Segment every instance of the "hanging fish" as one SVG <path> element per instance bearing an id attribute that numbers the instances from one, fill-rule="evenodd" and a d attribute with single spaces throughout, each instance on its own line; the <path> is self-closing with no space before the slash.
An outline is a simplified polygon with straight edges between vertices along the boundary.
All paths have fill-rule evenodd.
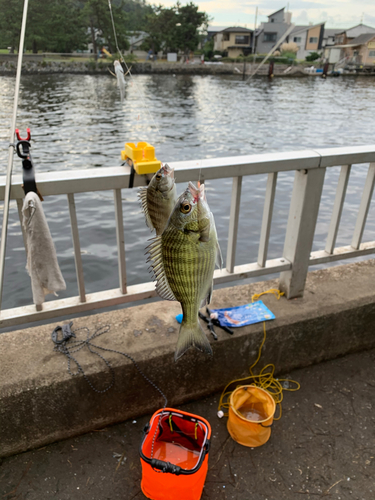
<path id="1" fill-rule="evenodd" d="M 207 203 L 203 184 L 199 189 L 190 182 L 188 187 L 178 200 L 169 219 L 163 234 L 154 238 L 148 248 L 149 258 L 153 272 L 157 281 L 156 290 L 161 297 L 168 300 L 178 300 L 181 304 L 183 315 L 175 355 L 175 360 L 179 359 L 192 345 L 206 354 L 212 354 L 212 350 L 209 342 L 199 323 L 198 316 L 199 308 L 210 302 L 212 293 L 215 262 L 221 268 L 222 259 L 213 216 Z"/>
<path id="2" fill-rule="evenodd" d="M 147 187 L 140 188 L 138 193 L 146 219 L 146 223 L 151 230 L 155 229 L 157 235 L 161 235 L 167 224 L 170 215 L 176 203 L 177 199 L 176 189 L 174 177 L 174 169 L 165 164 L 155 174 Z"/>
<path id="3" fill-rule="evenodd" d="M 120 61 L 116 60 L 114 63 L 115 74 L 117 79 L 117 83 L 120 91 L 121 102 L 123 102 L 125 95 L 125 89 L 126 85 L 125 81 L 124 72 L 122 67 Z"/>

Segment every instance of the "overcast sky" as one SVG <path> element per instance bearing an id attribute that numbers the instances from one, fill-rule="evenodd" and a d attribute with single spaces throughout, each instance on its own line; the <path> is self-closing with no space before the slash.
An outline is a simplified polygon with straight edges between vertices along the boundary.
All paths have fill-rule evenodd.
<path id="1" fill-rule="evenodd" d="M 289 10 L 292 14 L 292 22 L 299 25 L 315 24 L 326 21 L 325 28 L 349 28 L 359 24 L 363 19 L 363 23 L 375 27 L 375 0 L 291 0 L 289 4 Z M 267 15 L 287 6 L 288 2 L 283 3 L 279 0 L 262 0 L 258 1 L 230 0 L 193 0 L 195 4 L 199 5 L 200 9 L 208 13 L 212 19 L 210 25 L 227 26 L 246 26 L 253 29 L 255 14 L 255 9 L 258 5 L 258 24 L 263 21 L 267 21 Z M 176 0 L 161 0 L 162 4 L 168 7 L 176 3 Z M 187 4 L 187 0 L 180 0 L 181 4 Z"/>

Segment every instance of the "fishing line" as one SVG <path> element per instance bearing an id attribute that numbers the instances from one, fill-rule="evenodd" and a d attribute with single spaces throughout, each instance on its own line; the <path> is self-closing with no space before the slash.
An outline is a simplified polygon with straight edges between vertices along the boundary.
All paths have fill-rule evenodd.
<path id="1" fill-rule="evenodd" d="M 17 117 L 20 84 L 24 46 L 28 6 L 28 0 L 24 0 L 24 5 L 19 46 L 17 68 L 14 98 L 13 112 L 10 130 L 9 153 L 6 180 L 4 198 L 4 206 L 2 230 L 0 244 L 0 309 L 1 305 L 4 279 L 5 262 L 9 212 L 9 210 L 13 163 L 13 158 L 15 150 L 14 142 L 15 129 Z"/>
<path id="2" fill-rule="evenodd" d="M 55 345 L 54 350 L 66 356 L 68 360 L 68 371 L 71 376 L 81 374 L 85 380 L 94 392 L 101 394 L 105 393 L 111 389 L 115 383 L 115 372 L 109 361 L 101 354 L 94 349 L 98 349 L 107 352 L 119 354 L 129 359 L 133 364 L 141 376 L 163 397 L 164 401 L 163 409 L 160 414 L 159 421 L 153 437 L 151 449 L 151 458 L 153 457 L 154 445 L 158 428 L 162 417 L 168 404 L 167 398 L 163 392 L 141 369 L 133 357 L 126 353 L 95 344 L 91 341 L 110 331 L 110 325 L 104 325 L 99 327 L 91 334 L 89 328 L 85 327 L 81 327 L 74 330 L 71 329 L 73 322 L 61 326 L 57 326 L 52 332 L 51 337 Z M 73 355 L 85 347 L 87 347 L 91 353 L 99 357 L 106 365 L 111 375 L 111 379 L 107 386 L 103 389 L 99 389 L 94 386 L 84 371 L 81 365 Z M 82 331 L 87 333 L 86 339 L 77 339 L 76 332 Z M 71 361 L 77 366 L 77 372 L 72 374 L 71 367 Z"/>
<path id="3" fill-rule="evenodd" d="M 242 384 L 238 384 L 236 387 L 242 386 L 244 381 L 248 381 L 252 385 L 266 390 L 273 398 L 279 409 L 279 415 L 272 420 L 279 420 L 282 415 L 282 409 L 283 391 L 296 391 L 300 389 L 300 384 L 296 381 L 288 379 L 284 379 L 274 378 L 275 365 L 271 364 L 268 364 L 262 368 L 259 374 L 254 374 L 252 370 L 257 364 L 261 356 L 263 346 L 266 340 L 266 323 L 263 321 L 263 339 L 259 348 L 257 359 L 255 361 L 249 368 L 250 375 L 246 377 L 234 380 L 227 384 L 222 393 L 219 401 L 218 410 L 222 409 L 229 409 L 230 405 L 230 396 L 234 390 L 226 390 L 234 383 L 242 382 Z M 252 295 L 252 302 L 256 301 L 263 295 L 271 293 L 279 300 L 283 293 L 276 289 L 271 289 L 264 292 Z M 229 415 L 224 412 L 225 417 Z M 295 383 L 295 386 L 290 386 Z"/>
<path id="4" fill-rule="evenodd" d="M 122 53 L 119 48 L 118 43 L 112 8 L 111 0 L 108 0 L 109 9 L 111 18 L 115 41 L 117 51 L 120 54 L 121 60 L 124 64 L 130 76 L 132 83 L 136 84 L 135 83 L 133 76 L 130 69 L 127 64 Z M 138 86 L 134 85 L 136 90 L 138 93 L 142 101 L 145 105 L 145 107 L 150 119 L 153 124 L 160 139 L 161 138 L 161 134 L 158 126 L 148 107 L 145 94 L 142 94 Z"/>

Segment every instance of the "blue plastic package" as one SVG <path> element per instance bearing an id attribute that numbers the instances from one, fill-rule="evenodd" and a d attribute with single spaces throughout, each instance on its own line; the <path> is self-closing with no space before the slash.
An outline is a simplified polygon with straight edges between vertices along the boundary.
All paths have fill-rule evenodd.
<path id="1" fill-rule="evenodd" d="M 259 300 L 256 302 L 232 308 L 218 309 L 212 309 L 210 313 L 217 313 L 220 324 L 224 326 L 233 327 L 241 327 L 247 325 L 275 319 L 275 315 L 265 306 L 263 302 Z"/>
<path id="2" fill-rule="evenodd" d="M 177 322 L 180 324 L 182 323 L 183 316 L 182 312 L 180 315 L 179 313 L 176 317 Z"/>

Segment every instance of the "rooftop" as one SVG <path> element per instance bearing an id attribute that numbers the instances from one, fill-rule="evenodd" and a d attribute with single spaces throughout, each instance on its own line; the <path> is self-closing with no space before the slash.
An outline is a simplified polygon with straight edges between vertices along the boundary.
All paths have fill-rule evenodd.
<path id="1" fill-rule="evenodd" d="M 351 28 L 345 30 L 339 31 L 335 34 L 342 34 L 346 33 L 347 36 L 351 38 L 355 38 L 364 33 L 364 31 L 367 32 L 375 32 L 375 28 L 372 27 L 367 25 L 362 24 L 358 24 L 358 25 Z"/>
<path id="2" fill-rule="evenodd" d="M 366 44 L 374 38 L 375 38 L 375 32 L 373 32 L 371 33 L 363 34 L 358 36 L 358 37 L 351 41 L 351 44 L 360 45 Z"/>
<path id="3" fill-rule="evenodd" d="M 223 32 L 227 32 L 244 33 L 251 33 L 254 31 L 252 30 L 247 28 L 239 27 L 229 27 L 220 31 L 220 33 Z"/>
<path id="4" fill-rule="evenodd" d="M 326 24 L 324 22 L 313 25 L 305 25 L 295 26 L 292 31 L 291 34 L 292 35 L 296 33 L 306 31 L 313 28 Z"/>

